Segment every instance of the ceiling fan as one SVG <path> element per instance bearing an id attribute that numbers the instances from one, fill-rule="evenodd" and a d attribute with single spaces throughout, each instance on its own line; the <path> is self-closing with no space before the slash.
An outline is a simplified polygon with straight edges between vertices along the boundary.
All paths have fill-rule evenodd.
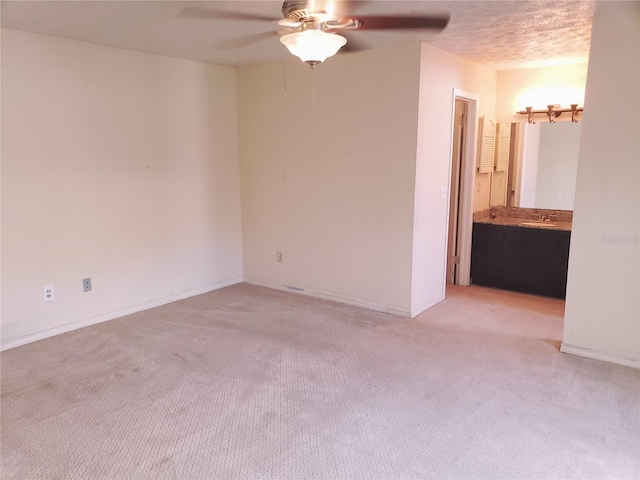
<path id="1" fill-rule="evenodd" d="M 206 12 L 206 16 L 216 19 L 256 20 L 267 21 L 279 25 L 282 29 L 275 32 L 280 38 L 280 42 L 291 52 L 313 68 L 342 49 L 348 51 L 362 50 L 366 48 L 352 39 L 349 31 L 366 30 L 426 30 L 438 32 L 446 27 L 450 18 L 448 14 L 434 15 L 352 15 L 345 13 L 346 7 L 366 3 L 361 1 L 335 0 L 286 0 L 282 5 L 283 19 L 274 22 L 271 18 L 250 13 L 213 11 Z M 262 38 L 265 34 L 248 37 L 251 42 Z M 272 35 L 271 31 L 265 35 Z"/>

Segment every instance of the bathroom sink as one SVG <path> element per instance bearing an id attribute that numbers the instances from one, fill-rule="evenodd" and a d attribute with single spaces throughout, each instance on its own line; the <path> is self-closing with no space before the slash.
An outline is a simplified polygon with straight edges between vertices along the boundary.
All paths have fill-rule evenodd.
<path id="1" fill-rule="evenodd" d="M 555 223 L 547 222 L 523 222 L 519 224 L 522 226 L 537 227 L 548 228 L 553 228 L 557 226 Z"/>

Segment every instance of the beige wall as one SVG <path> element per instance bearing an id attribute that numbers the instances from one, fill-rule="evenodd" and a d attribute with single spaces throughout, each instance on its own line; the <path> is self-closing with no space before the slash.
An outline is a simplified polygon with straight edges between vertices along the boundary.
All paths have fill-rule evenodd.
<path id="1" fill-rule="evenodd" d="M 635 2 L 606 5 L 615 11 L 598 11 L 594 18 L 578 168 L 562 351 L 638 367 L 640 363 L 640 263 L 639 246 L 640 224 L 640 90 L 640 4 Z"/>
<path id="2" fill-rule="evenodd" d="M 508 170 L 502 171 L 494 171 L 491 175 L 491 191 L 490 206 L 501 206 L 506 205 L 506 201 L 508 177 Z"/>
<path id="3" fill-rule="evenodd" d="M 476 212 L 489 208 L 491 196 L 492 173 L 482 173 L 476 172 L 475 177 L 474 188 L 473 211 Z"/>
<path id="4" fill-rule="evenodd" d="M 499 71 L 497 79 L 496 108 L 497 121 L 510 123 L 526 121 L 526 116 L 515 114 L 529 105 L 536 109 L 546 109 L 549 104 L 559 104 L 566 107 L 575 102 L 583 107 L 587 68 L 587 63 L 539 68 Z M 557 121 L 570 120 L 570 115 L 565 113 Z M 540 117 L 542 122 L 547 117 Z"/>
<path id="5" fill-rule="evenodd" d="M 313 71 L 299 60 L 289 56 L 286 62 L 240 68 L 238 72 L 238 94 L 240 129 L 245 277 L 246 281 L 282 288 L 289 286 L 304 289 L 307 293 L 339 299 L 405 315 L 410 313 L 411 275 L 411 256 L 420 56 L 419 44 L 332 57 Z M 276 251 L 283 251 L 283 263 L 276 263 Z"/>
<path id="6" fill-rule="evenodd" d="M 2 344 L 4 348 L 242 280 L 242 254 L 235 70 L 26 33 L 3 30 L 2 39 Z M 42 286 L 55 285 L 55 302 L 43 303 Z M 82 278 L 92 277 L 93 292 L 82 292 Z"/>
<path id="7" fill-rule="evenodd" d="M 495 107 L 496 71 L 492 68 L 474 63 L 423 43 L 421 50 L 420 65 L 420 105 L 418 125 L 418 149 L 417 153 L 413 236 L 411 313 L 415 316 L 430 306 L 444 299 L 445 268 L 448 203 L 448 194 L 443 200 L 440 194 L 442 186 L 448 191 L 450 185 L 451 145 L 452 141 L 453 90 L 458 89 L 479 96 L 476 123 L 481 115 L 493 116 Z M 474 188 L 474 206 L 489 204 L 489 174 L 476 174 L 476 184 Z M 485 187 L 478 195 L 476 187 L 477 182 Z"/>

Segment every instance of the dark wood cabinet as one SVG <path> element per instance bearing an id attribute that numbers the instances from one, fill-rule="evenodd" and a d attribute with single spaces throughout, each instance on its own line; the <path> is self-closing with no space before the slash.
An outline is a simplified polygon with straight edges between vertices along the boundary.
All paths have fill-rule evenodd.
<path id="1" fill-rule="evenodd" d="M 471 274 L 473 283 L 490 286 L 500 283 L 502 268 L 504 234 L 504 230 L 500 228 L 483 228 L 492 225 L 474 224 L 472 242 L 472 259 Z"/>
<path id="2" fill-rule="evenodd" d="M 570 236 L 570 232 L 564 231 L 474 223 L 472 244 L 471 275 L 473 284 L 497 287 L 505 289 L 561 298 L 565 298 Z"/>

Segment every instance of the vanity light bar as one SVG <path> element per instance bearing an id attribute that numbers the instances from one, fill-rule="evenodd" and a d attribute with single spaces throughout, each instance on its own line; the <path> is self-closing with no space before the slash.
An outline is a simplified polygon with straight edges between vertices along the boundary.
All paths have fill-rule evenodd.
<path id="1" fill-rule="evenodd" d="M 550 123 L 555 123 L 555 119 L 565 112 L 572 112 L 571 120 L 574 124 L 578 122 L 578 112 L 583 112 L 583 107 L 578 107 L 578 104 L 571 104 L 569 108 L 563 108 L 558 105 L 548 105 L 546 110 L 533 110 L 533 107 L 525 107 L 525 110 L 518 111 L 517 114 L 528 115 L 528 123 L 535 124 L 533 120 L 533 115 L 538 114 L 547 114 Z"/>

